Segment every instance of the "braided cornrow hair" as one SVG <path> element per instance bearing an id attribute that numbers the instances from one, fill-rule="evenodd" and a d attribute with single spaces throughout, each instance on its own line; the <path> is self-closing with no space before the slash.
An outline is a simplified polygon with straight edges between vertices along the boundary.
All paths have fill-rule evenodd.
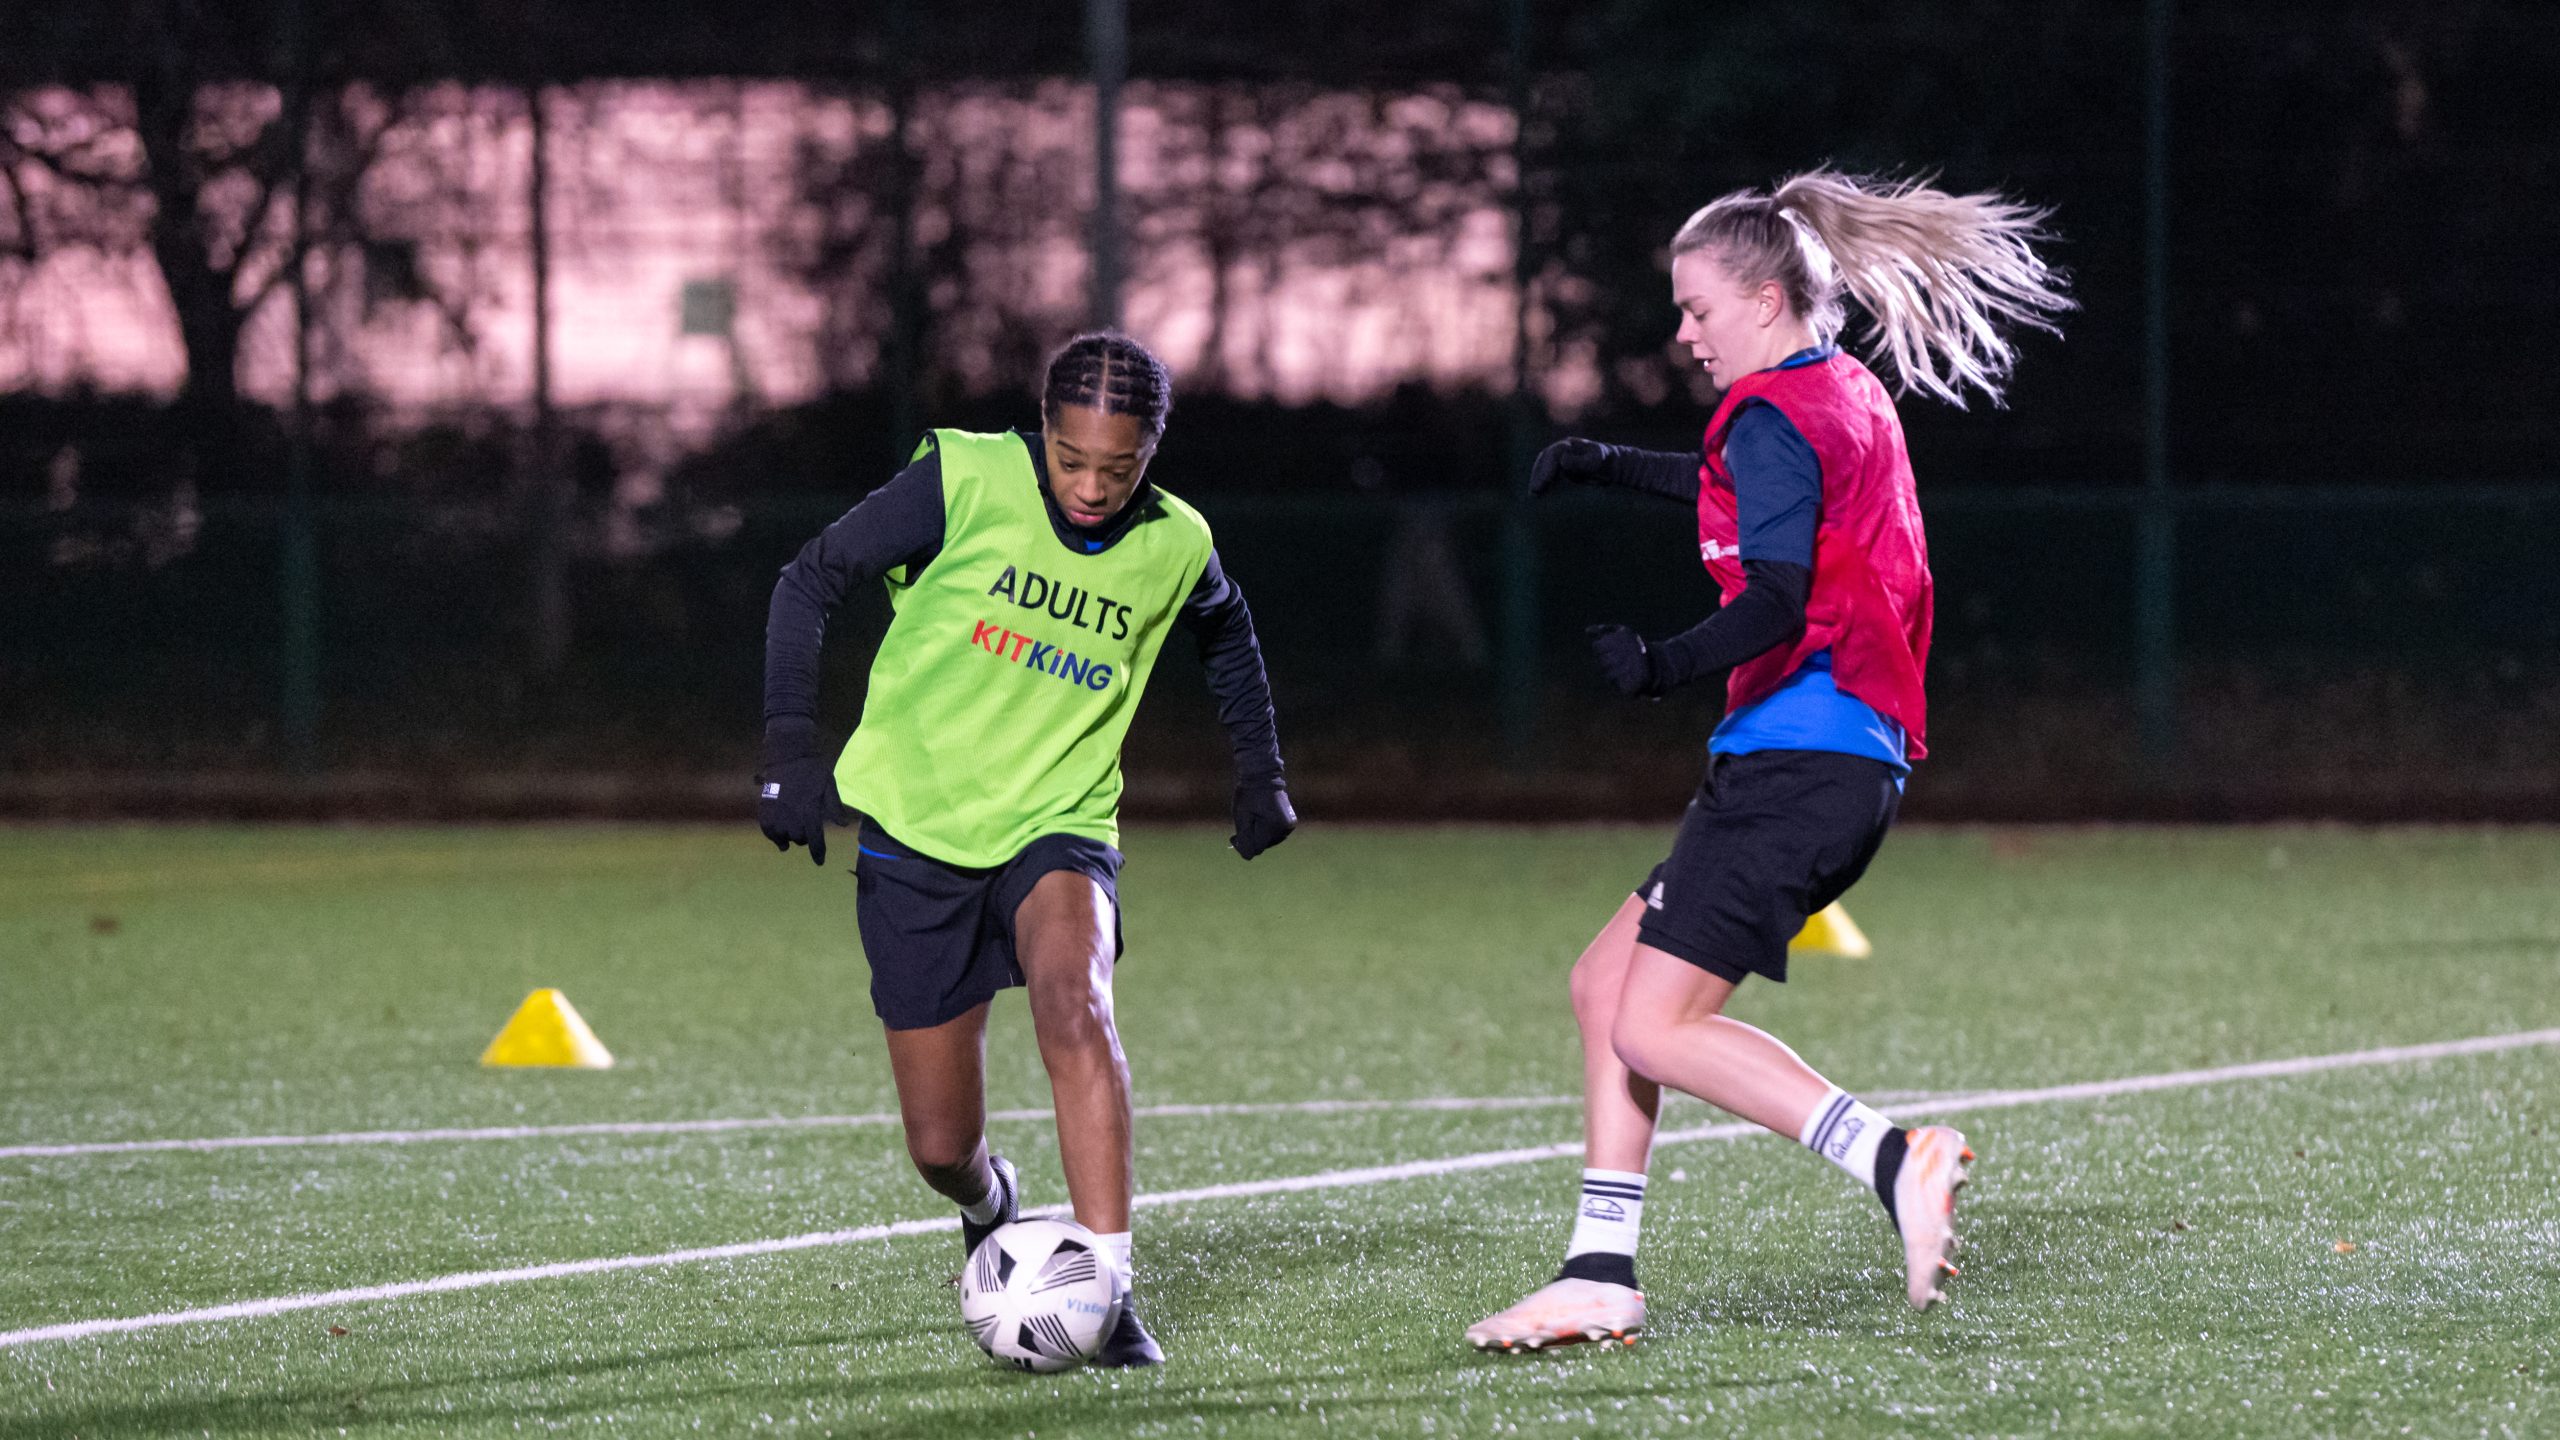
<path id="1" fill-rule="evenodd" d="M 1041 404 L 1044 423 L 1053 424 L 1061 407 L 1078 406 L 1136 418 L 1149 446 L 1162 436 L 1172 403 L 1172 380 L 1166 365 L 1137 340 L 1116 331 L 1094 331 L 1076 335 L 1053 356 L 1046 369 Z"/>

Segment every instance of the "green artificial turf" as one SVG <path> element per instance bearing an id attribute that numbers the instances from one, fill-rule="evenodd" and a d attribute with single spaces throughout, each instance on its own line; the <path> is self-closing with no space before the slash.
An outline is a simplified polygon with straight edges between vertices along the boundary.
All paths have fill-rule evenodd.
<path id="1" fill-rule="evenodd" d="M 1138 1222 L 1142 1307 L 1174 1360 L 1158 1371 L 1023 1377 L 987 1365 L 957 1325 L 955 1237 L 932 1234 L 0 1348 L 0 1435 L 345 1434 L 1354 1435 L 2556 1434 L 2560 1413 L 2560 1048 L 2535 1049 L 1982 1110 L 1956 1117 L 1981 1149 L 1951 1306 L 1911 1313 L 1881 1210 L 1829 1167 L 1770 1137 L 1685 1142 L 1657 1155 L 1642 1263 L 1654 1331 L 1638 1348 L 1479 1357 L 1457 1332 L 1550 1274 L 1568 1226 L 1575 1160 L 1147 1208 Z M 0 829 L 0 1146 L 442 1127 L 870 1114 L 894 1105 L 851 921 L 851 880 L 733 829 Z M 2560 1026 L 2560 831 L 1908 831 L 1849 899 L 1878 956 L 1800 959 L 1795 984 L 1746 986 L 1734 1006 L 1853 1090 L 1943 1093 L 2097 1080 Z M 1142 1104 L 1571 1096 L 1578 1076 L 1563 970 L 1665 844 L 1668 828 L 1340 829 L 1319 826 L 1247 867 L 1205 829 L 1132 834 L 1120 1017 Z M 0 1158 L 0 1331 L 946 1215 L 906 1168 L 893 1125 Z M 1488 1111 L 1379 1109 L 1142 1120 L 1140 1186 L 1152 1193 L 1572 1141 L 1578 1113 L 1560 1103 Z M 497 1072 L 474 1060 L 517 1001 L 536 985 L 560 985 L 620 1059 L 611 1072 Z M 1038 1109 L 1046 1094 L 1017 996 L 1005 999 L 991 1045 L 991 1105 Z M 1064 1198 L 1046 1124 L 996 1123 L 1037 1204 Z"/>

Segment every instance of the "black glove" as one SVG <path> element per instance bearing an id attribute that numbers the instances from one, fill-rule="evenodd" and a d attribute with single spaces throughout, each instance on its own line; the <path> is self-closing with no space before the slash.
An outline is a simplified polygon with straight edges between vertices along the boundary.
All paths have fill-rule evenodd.
<path id="1" fill-rule="evenodd" d="M 768 725 L 765 742 L 765 762 L 759 773 L 758 823 L 763 834 L 785 853 L 794 842 L 808 847 L 813 863 L 824 866 L 826 848 L 825 827 L 839 806 L 831 764 L 816 751 L 814 724 L 787 720 Z"/>
<path id="2" fill-rule="evenodd" d="M 1285 788 L 1276 782 L 1241 782 L 1235 793 L 1233 812 L 1235 832 L 1229 844 L 1247 862 L 1290 837 L 1299 821 Z"/>
<path id="3" fill-rule="evenodd" d="M 1568 479 L 1578 483 L 1589 483 L 1606 473 L 1609 462 L 1609 447 L 1600 442 L 1578 437 L 1553 442 L 1540 452 L 1533 463 L 1528 480 L 1528 495 L 1533 498 L 1543 495 L 1561 480 Z"/>
<path id="4" fill-rule="evenodd" d="M 1620 625 L 1592 625 L 1585 630 L 1604 674 L 1615 688 L 1626 696 L 1657 698 L 1668 688 L 1655 647 L 1649 646 L 1633 629 Z"/>

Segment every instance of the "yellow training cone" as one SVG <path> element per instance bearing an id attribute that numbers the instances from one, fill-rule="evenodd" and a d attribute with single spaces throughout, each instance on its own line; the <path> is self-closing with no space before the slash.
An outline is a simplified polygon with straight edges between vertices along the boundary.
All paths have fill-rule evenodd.
<path id="1" fill-rule="evenodd" d="M 1828 953 L 1854 959 L 1871 958 L 1873 946 L 1859 927 L 1837 902 L 1809 917 L 1802 931 L 1791 941 L 1790 950 Z"/>
<path id="2" fill-rule="evenodd" d="M 602 1069 L 612 1067 L 614 1058 L 559 989 L 545 988 L 534 991 L 524 1001 L 480 1057 L 483 1066 L 540 1066 Z"/>

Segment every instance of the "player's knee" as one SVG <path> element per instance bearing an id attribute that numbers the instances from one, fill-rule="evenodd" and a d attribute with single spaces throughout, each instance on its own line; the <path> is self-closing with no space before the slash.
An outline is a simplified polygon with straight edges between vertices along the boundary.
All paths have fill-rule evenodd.
<path id="1" fill-rule="evenodd" d="M 975 1170 L 982 1141 L 979 1135 L 954 1128 L 922 1127 L 910 1125 L 905 1134 L 911 1161 L 922 1178 L 937 1186 L 964 1180 Z"/>
<path id="2" fill-rule="evenodd" d="M 1035 1036 L 1044 1053 L 1077 1054 L 1109 1050 L 1114 1043 L 1109 992 L 1087 972 L 1034 981 L 1029 987 Z"/>
<path id="3" fill-rule="evenodd" d="M 1619 1061 L 1635 1074 L 1649 1077 L 1655 1074 L 1653 1062 L 1660 1054 L 1663 1041 L 1661 1027 L 1634 1011 L 1620 1011 L 1609 1030 L 1610 1044 Z"/>
<path id="4" fill-rule="evenodd" d="M 1569 990 L 1573 1012 L 1586 1033 L 1595 1029 L 1605 1032 L 1609 1030 L 1616 1011 L 1624 977 L 1624 965 L 1605 963 L 1587 952 L 1572 967 L 1569 974 Z"/>

